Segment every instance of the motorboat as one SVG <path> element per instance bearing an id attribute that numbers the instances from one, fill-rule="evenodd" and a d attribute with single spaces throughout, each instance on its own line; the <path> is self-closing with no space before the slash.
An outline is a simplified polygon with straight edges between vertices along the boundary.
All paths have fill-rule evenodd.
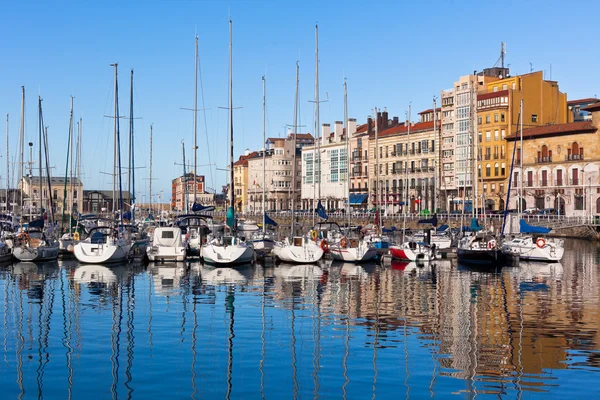
<path id="1" fill-rule="evenodd" d="M 500 245 L 494 236 L 487 232 L 476 232 L 478 233 L 462 238 L 459 242 L 457 251 L 458 263 L 461 264 L 500 267 L 506 263 L 508 259 L 507 255 L 501 251 Z"/>
<path id="2" fill-rule="evenodd" d="M 552 262 L 557 262 L 562 259 L 564 252 L 564 241 L 561 239 L 553 239 L 540 236 L 550 232 L 550 228 L 534 226 L 529 225 L 522 218 L 520 221 L 520 234 L 512 236 L 510 240 L 504 242 L 502 246 L 502 251 L 507 255 L 517 257 L 522 260 L 526 260 Z"/>
<path id="3" fill-rule="evenodd" d="M 355 239 L 348 239 L 344 236 L 339 240 L 329 246 L 329 252 L 333 259 L 338 261 L 358 263 L 370 261 L 376 257 L 378 253 L 378 249 L 369 242 L 365 240 Z"/>
<path id="4" fill-rule="evenodd" d="M 419 262 L 428 262 L 435 258 L 434 249 L 427 243 L 410 240 L 398 245 L 394 245 L 389 248 L 390 253 L 394 259 Z"/>
<path id="5" fill-rule="evenodd" d="M 149 261 L 184 261 L 186 257 L 186 247 L 183 242 L 181 229 L 177 227 L 159 227 L 154 229 L 153 239 L 151 245 L 147 247 L 146 251 Z"/>

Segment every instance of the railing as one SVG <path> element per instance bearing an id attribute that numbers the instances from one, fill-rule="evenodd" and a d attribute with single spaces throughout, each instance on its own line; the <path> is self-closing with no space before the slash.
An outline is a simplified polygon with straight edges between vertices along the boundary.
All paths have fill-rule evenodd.
<path id="1" fill-rule="evenodd" d="M 493 156 L 493 157 L 495 160 L 499 159 L 499 156 L 496 152 Z"/>
<path id="2" fill-rule="evenodd" d="M 570 155 L 566 155 L 565 157 L 565 161 L 573 161 L 584 160 L 584 155 L 582 154 L 574 154 Z"/>
<path id="3" fill-rule="evenodd" d="M 485 160 L 490 160 L 491 158 L 491 154 L 485 154 L 484 157 Z"/>
<path id="4" fill-rule="evenodd" d="M 548 156 L 544 157 L 537 157 L 536 159 L 536 163 L 545 163 L 552 162 L 552 158 L 551 156 Z"/>

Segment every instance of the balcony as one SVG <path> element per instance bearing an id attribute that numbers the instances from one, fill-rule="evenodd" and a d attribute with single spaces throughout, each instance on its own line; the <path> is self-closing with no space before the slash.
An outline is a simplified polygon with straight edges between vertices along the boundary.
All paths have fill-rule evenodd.
<path id="1" fill-rule="evenodd" d="M 354 156 L 351 158 L 351 162 L 362 162 L 362 157 L 360 156 Z"/>
<path id="2" fill-rule="evenodd" d="M 583 154 L 574 154 L 570 155 L 566 155 L 565 157 L 565 161 L 575 161 L 584 160 L 584 158 Z"/>
<path id="3" fill-rule="evenodd" d="M 494 161 L 495 160 L 499 159 L 499 154 L 495 153 L 493 156 Z"/>
<path id="4" fill-rule="evenodd" d="M 542 163 L 547 163 L 552 162 L 552 158 L 551 156 L 547 156 L 545 157 L 538 157 L 535 159 L 537 164 Z"/>
<path id="5" fill-rule="evenodd" d="M 491 158 L 491 154 L 485 154 L 484 156 L 484 160 L 490 160 Z"/>

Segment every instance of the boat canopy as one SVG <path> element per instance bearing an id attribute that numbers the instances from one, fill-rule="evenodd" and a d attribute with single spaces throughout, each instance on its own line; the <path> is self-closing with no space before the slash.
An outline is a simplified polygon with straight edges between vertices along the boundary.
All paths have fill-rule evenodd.
<path id="1" fill-rule="evenodd" d="M 350 205 L 361 205 L 365 203 L 368 198 L 368 194 L 350 194 Z"/>
<path id="2" fill-rule="evenodd" d="M 181 229 L 174 227 L 159 227 L 154 230 L 153 243 L 154 246 L 169 247 L 182 247 L 182 234 Z"/>
<path id="3" fill-rule="evenodd" d="M 520 231 L 521 233 L 532 234 L 546 234 L 550 232 L 552 228 L 537 226 L 533 226 L 528 224 L 524 219 L 520 219 Z"/>

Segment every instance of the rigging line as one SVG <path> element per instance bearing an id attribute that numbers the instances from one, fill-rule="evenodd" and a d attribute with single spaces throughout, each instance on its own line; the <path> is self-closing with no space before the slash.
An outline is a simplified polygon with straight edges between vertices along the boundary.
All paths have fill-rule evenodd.
<path id="1" fill-rule="evenodd" d="M 203 89 L 203 85 L 201 65 L 200 57 L 198 57 L 198 67 L 199 77 L 201 96 L 204 121 L 205 133 L 206 140 L 207 146 L 207 150 L 208 164 L 212 164 L 211 158 L 210 145 L 208 131 L 206 111 L 205 103 L 205 99 Z M 209 168 L 210 179 L 211 187 L 215 188 L 214 187 L 213 173 L 212 168 Z"/>

